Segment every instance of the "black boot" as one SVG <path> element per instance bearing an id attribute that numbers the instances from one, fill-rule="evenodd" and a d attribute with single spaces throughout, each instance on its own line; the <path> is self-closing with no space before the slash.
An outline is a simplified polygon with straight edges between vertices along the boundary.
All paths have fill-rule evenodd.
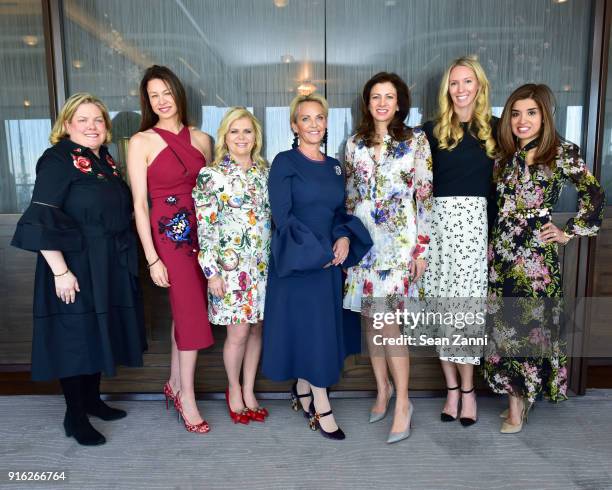
<path id="1" fill-rule="evenodd" d="M 127 414 L 124 410 L 113 408 L 105 404 L 101 399 L 99 390 L 101 374 L 96 372 L 96 374 L 84 376 L 85 382 L 85 409 L 87 414 L 94 416 L 106 421 L 110 421 L 124 418 Z"/>
<path id="2" fill-rule="evenodd" d="M 105 444 L 106 438 L 96 430 L 90 423 L 85 412 L 84 399 L 84 395 L 85 383 L 84 376 L 74 376 L 59 379 L 66 401 L 67 409 L 64 421 L 65 432 L 67 437 L 74 437 L 79 444 L 89 446 Z"/>

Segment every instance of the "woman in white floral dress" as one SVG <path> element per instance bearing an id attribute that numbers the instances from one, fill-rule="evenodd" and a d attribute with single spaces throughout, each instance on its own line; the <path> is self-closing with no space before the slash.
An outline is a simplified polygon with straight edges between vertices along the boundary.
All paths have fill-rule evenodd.
<path id="1" fill-rule="evenodd" d="M 410 109 L 410 94 L 405 82 L 395 74 L 383 72 L 374 75 L 364 86 L 362 104 L 362 120 L 356 134 L 348 139 L 346 147 L 347 211 L 362 220 L 375 244 L 358 265 L 349 269 L 343 307 L 361 313 L 364 320 L 371 315 L 374 301 L 384 301 L 385 309 L 401 307 L 401 297 L 418 297 L 418 281 L 425 269 L 429 242 L 429 224 L 432 201 L 432 165 L 429 144 L 423 131 L 405 126 L 404 121 Z M 410 435 L 410 421 L 413 409 L 408 397 L 409 360 L 407 350 L 388 346 L 378 350 L 369 338 L 368 342 L 378 393 L 376 401 L 370 414 L 370 423 L 383 419 L 393 392 L 388 373 L 390 369 L 397 394 L 393 424 L 388 442 L 396 442 Z M 399 336 L 399 325 L 389 325 L 383 330 L 385 338 Z M 370 323 L 367 330 L 370 337 L 373 332 Z"/>
<path id="2" fill-rule="evenodd" d="M 228 379 L 226 397 L 230 416 L 235 423 L 248 423 L 252 420 L 263 422 L 269 412 L 259 406 L 254 393 L 254 384 L 261 351 L 262 325 L 270 243 L 270 211 L 267 186 L 268 168 L 260 154 L 262 146 L 262 131 L 258 120 L 245 108 L 237 107 L 229 110 L 224 117 L 218 131 L 214 162 L 200 171 L 193 194 L 197 216 L 200 251 L 198 259 L 208 281 L 209 301 L 209 318 L 211 323 L 228 326 L 223 356 Z M 239 385 L 241 369 L 243 373 L 243 386 Z"/>

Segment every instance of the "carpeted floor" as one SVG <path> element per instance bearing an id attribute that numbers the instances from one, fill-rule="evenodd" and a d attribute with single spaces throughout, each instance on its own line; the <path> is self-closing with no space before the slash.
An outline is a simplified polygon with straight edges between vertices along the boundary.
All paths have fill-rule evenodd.
<path id="1" fill-rule="evenodd" d="M 438 416 L 443 400 L 436 398 L 414 398 L 414 429 L 411 439 L 390 446 L 385 443 L 391 419 L 369 425 L 366 418 L 372 399 L 335 399 L 333 404 L 337 419 L 347 434 L 345 441 L 330 441 L 309 430 L 305 418 L 291 410 L 286 400 L 267 400 L 265 404 L 272 414 L 266 423 L 238 426 L 231 423 L 222 401 L 201 401 L 200 406 L 213 430 L 207 435 L 189 434 L 178 424 L 173 410 L 167 412 L 162 401 L 119 401 L 112 404 L 130 411 L 127 418 L 113 422 L 92 421 L 108 440 L 107 445 L 86 449 L 64 435 L 61 425 L 64 409 L 63 397 L 55 396 L 0 396 L 0 488 L 25 488 L 226 489 L 474 489 L 612 489 L 612 390 L 591 390 L 586 396 L 575 398 L 558 405 L 539 403 L 531 414 L 529 423 L 520 435 L 499 434 L 499 413 L 504 407 L 502 398 L 479 397 L 479 421 L 474 427 L 464 428 L 457 423 L 441 424 Z M 67 480 L 60 483 L 8 483 L 7 471 L 66 471 Z"/>

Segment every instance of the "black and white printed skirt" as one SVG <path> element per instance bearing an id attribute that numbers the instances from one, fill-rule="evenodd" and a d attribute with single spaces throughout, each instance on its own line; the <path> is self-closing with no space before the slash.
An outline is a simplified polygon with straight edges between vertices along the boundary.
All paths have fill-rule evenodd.
<path id="1" fill-rule="evenodd" d="M 463 309 L 470 311 L 484 309 L 487 292 L 487 242 L 488 238 L 487 201 L 485 197 L 435 197 L 432 216 L 431 242 L 427 269 L 423 278 L 424 295 L 428 298 L 444 298 L 441 302 L 445 309 L 461 314 Z M 482 347 L 453 345 L 457 334 L 461 334 L 463 338 L 479 338 L 484 330 L 484 325 L 480 324 L 467 325 L 459 323 L 439 325 L 438 336 L 450 339 L 450 345 L 437 346 L 440 359 L 457 363 L 479 365 Z M 446 300 L 454 297 L 456 301 Z"/>

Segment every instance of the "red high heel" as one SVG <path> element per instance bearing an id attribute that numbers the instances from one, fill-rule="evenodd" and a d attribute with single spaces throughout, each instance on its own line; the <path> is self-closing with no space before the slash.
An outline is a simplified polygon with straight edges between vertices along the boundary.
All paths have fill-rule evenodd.
<path id="1" fill-rule="evenodd" d="M 245 424 L 245 425 L 249 423 L 251 419 L 246 408 L 239 412 L 234 412 L 231 408 L 229 402 L 229 388 L 226 388 L 225 396 L 229 415 L 235 425 L 237 423 Z"/>
<path id="2" fill-rule="evenodd" d="M 247 406 L 247 411 L 248 415 L 251 419 L 252 420 L 260 422 L 264 422 L 265 418 L 269 416 L 269 413 L 267 409 L 263 407 L 259 406 L 253 409 L 252 409 Z"/>
<path id="3" fill-rule="evenodd" d="M 163 393 L 165 397 L 166 404 L 166 408 L 168 411 L 169 407 L 169 401 L 170 401 L 174 404 L 176 396 L 173 391 L 168 381 L 166 383 L 163 388 Z"/>
<path id="4" fill-rule="evenodd" d="M 199 433 L 206 433 L 210 431 L 210 427 L 208 423 L 204 420 L 200 423 L 195 425 L 188 422 L 184 415 L 182 405 L 180 399 L 180 391 L 176 393 L 174 401 L 174 405 L 179 415 L 179 420 L 182 418 L 185 428 L 188 432 Z"/>

